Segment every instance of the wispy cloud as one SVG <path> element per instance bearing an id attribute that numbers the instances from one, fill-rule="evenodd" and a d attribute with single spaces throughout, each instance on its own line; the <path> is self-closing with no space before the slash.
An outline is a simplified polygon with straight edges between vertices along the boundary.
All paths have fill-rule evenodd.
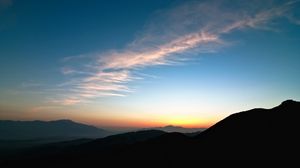
<path id="1" fill-rule="evenodd" d="M 62 73 L 67 76 L 70 81 L 59 86 L 65 89 L 53 102 L 65 105 L 71 105 L 86 101 L 95 98 L 109 96 L 126 96 L 126 93 L 134 91 L 129 86 L 130 82 L 144 78 L 136 73 L 145 67 L 160 65 L 172 65 L 186 59 L 191 51 L 198 53 L 212 52 L 227 43 L 223 36 L 237 30 L 252 29 L 270 29 L 269 24 L 277 18 L 282 17 L 286 17 L 287 10 L 295 3 L 290 2 L 281 4 L 275 4 L 271 1 L 267 3 L 259 1 L 249 3 L 243 2 L 230 3 L 222 1 L 189 1 L 169 9 L 157 12 L 152 19 L 146 24 L 145 29 L 141 31 L 137 38 L 123 49 L 119 50 L 113 50 L 94 55 L 93 57 L 89 53 L 89 58 L 93 58 L 90 62 L 77 67 L 78 69 L 67 67 L 62 68 Z M 63 60 L 65 63 L 79 59 L 85 59 L 85 54 L 80 56 L 68 57 Z"/>
<path id="2" fill-rule="evenodd" d="M 200 44 L 216 43 L 220 41 L 216 35 L 205 33 L 207 32 L 198 32 L 194 33 L 191 33 L 173 40 L 165 44 L 159 45 L 152 47 L 143 49 L 140 51 L 136 51 L 133 49 L 126 50 L 119 52 L 114 52 L 110 53 L 107 57 L 100 57 L 99 62 L 102 70 L 109 69 L 131 69 L 139 67 L 151 66 L 156 65 L 168 64 L 170 60 L 172 60 L 171 56 L 175 53 L 180 53 L 198 46 Z"/>
<path id="3" fill-rule="evenodd" d="M 65 75 L 72 74 L 76 72 L 75 70 L 69 67 L 63 67 L 61 70 L 61 72 Z"/>

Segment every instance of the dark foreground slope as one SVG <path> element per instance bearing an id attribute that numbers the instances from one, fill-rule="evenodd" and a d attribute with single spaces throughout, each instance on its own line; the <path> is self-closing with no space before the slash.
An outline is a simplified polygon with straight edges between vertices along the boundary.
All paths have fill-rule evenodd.
<path id="1" fill-rule="evenodd" d="M 82 167 L 108 167 L 198 167 L 225 166 L 245 167 L 250 166 L 256 167 L 265 166 L 281 166 L 288 167 L 292 164 L 295 168 L 299 166 L 298 156 L 299 150 L 299 129 L 298 114 L 300 111 L 300 103 L 289 100 L 274 108 L 270 109 L 256 109 L 231 115 L 195 137 L 189 137 L 179 133 L 167 133 L 161 134 L 155 131 L 155 136 L 130 143 L 119 145 L 119 143 L 113 144 L 107 149 L 103 150 L 108 142 L 103 143 L 106 140 L 99 140 L 81 144 L 57 151 L 54 155 L 40 155 L 36 157 L 24 159 L 26 157 L 14 158 L 10 161 L 2 163 L 2 167 L 16 167 L 19 165 L 35 167 L 71 167 L 69 166 Z"/>
<path id="2" fill-rule="evenodd" d="M 237 113 L 233 114 L 221 121 L 211 127 L 201 134 L 195 137 L 196 139 L 207 142 L 212 145 L 222 146 L 226 146 L 226 144 L 235 144 L 242 146 L 242 143 L 239 144 L 238 142 L 246 142 L 249 144 L 263 145 L 266 147 L 272 147 L 276 141 L 278 147 L 283 146 L 279 141 L 294 143 L 295 139 L 299 133 L 299 128 L 300 124 L 298 115 L 300 114 L 300 103 L 290 100 L 289 100 L 282 103 L 278 106 L 274 108 L 270 109 L 255 109 L 244 112 Z"/>
<path id="3" fill-rule="evenodd" d="M 247 111 L 233 114 L 211 127 L 195 138 L 198 143 L 198 147 L 203 148 L 207 153 L 206 157 L 220 159 L 225 158 L 227 162 L 233 163 L 231 162 L 243 161 L 244 164 L 254 164 L 256 167 L 263 163 L 267 165 L 275 165 L 282 164 L 285 166 L 292 164 L 298 164 L 298 157 L 296 153 L 299 153 L 299 143 L 300 125 L 299 120 L 300 106 L 300 102 L 289 100 L 283 102 L 278 106 L 271 109 L 254 109 Z"/>

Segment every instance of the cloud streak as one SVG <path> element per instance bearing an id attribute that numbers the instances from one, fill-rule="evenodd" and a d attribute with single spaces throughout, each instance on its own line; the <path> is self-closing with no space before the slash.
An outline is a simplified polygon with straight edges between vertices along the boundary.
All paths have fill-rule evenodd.
<path id="1" fill-rule="evenodd" d="M 106 57 L 101 57 L 99 61 L 104 66 L 100 66 L 104 69 L 132 69 L 138 67 L 152 66 L 155 65 L 167 64 L 169 59 L 171 60 L 170 56 L 175 53 L 181 53 L 185 51 L 196 47 L 200 44 L 217 43 L 220 41 L 216 35 L 210 34 L 203 32 L 195 32 L 197 33 L 188 34 L 182 37 L 173 40 L 165 44 L 159 45 L 151 48 L 147 48 L 140 51 L 129 50 L 125 50 L 120 52 L 114 52 L 110 54 Z"/>
<path id="2" fill-rule="evenodd" d="M 255 5 L 238 2 L 233 6 L 227 2 L 207 1 L 192 1 L 181 4 L 170 9 L 157 12 L 152 19 L 146 24 L 145 28 L 134 41 L 121 50 L 114 50 L 94 55 L 93 59 L 76 70 L 69 67 L 62 68 L 62 72 L 71 81 L 59 86 L 65 89 L 52 103 L 59 103 L 63 105 L 71 105 L 83 102 L 100 97 L 113 96 L 126 96 L 128 92 L 134 92 L 129 86 L 130 82 L 144 78 L 136 73 L 145 67 L 161 65 L 172 65 L 188 58 L 191 51 L 198 54 L 215 51 L 220 47 L 226 44 L 226 40 L 223 36 L 234 31 L 249 29 L 269 29 L 269 23 L 280 17 L 285 17 L 285 15 L 293 3 L 289 2 L 287 3 L 274 5 L 271 1 L 265 4 L 259 1 Z M 63 61 L 67 63 L 71 60 L 85 59 L 85 55 L 81 55 L 74 58 L 68 57 Z"/>

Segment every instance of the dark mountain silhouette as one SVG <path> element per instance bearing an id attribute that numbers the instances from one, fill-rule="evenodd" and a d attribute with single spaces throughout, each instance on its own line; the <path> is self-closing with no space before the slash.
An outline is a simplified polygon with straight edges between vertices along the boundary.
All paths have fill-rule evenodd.
<path id="1" fill-rule="evenodd" d="M 156 132 L 154 137 L 148 138 L 143 138 L 120 145 L 123 140 L 117 140 L 119 136 L 115 136 L 115 140 L 107 140 L 102 139 L 86 142 L 57 151 L 52 155 L 48 155 L 41 153 L 36 157 L 27 158 L 23 155 L 11 160 L 3 161 L 2 167 L 16 167 L 23 165 L 34 167 L 76 166 L 89 167 L 93 165 L 98 165 L 102 167 L 212 167 L 216 166 L 251 167 L 269 166 L 299 167 L 298 155 L 299 149 L 299 135 L 300 129 L 297 116 L 300 111 L 300 102 L 289 100 L 272 109 L 255 109 L 239 113 L 233 114 L 196 136 L 190 137 L 180 133 L 161 133 Z M 105 150 L 106 144 L 110 144 L 110 147 Z M 146 131 L 143 136 L 149 136 Z M 129 138 L 124 138 L 126 142 Z M 115 141 L 118 143 L 110 143 Z"/>
<path id="2" fill-rule="evenodd" d="M 274 108 L 270 109 L 255 109 L 244 112 L 237 113 L 233 114 L 214 125 L 205 131 L 201 134 L 199 134 L 196 138 L 200 140 L 209 140 L 209 143 L 213 143 L 216 145 L 224 146 L 225 144 L 239 142 L 244 141 L 248 141 L 252 143 L 256 143 L 260 144 L 265 143 L 264 145 L 269 146 L 270 142 L 278 141 L 280 139 L 285 141 L 285 139 L 289 139 L 289 141 L 293 141 L 295 134 L 299 129 L 300 123 L 299 125 L 298 116 L 300 112 L 300 103 L 291 100 L 287 100 L 282 103 L 278 106 Z"/>
<path id="3" fill-rule="evenodd" d="M 144 130 L 142 131 L 130 132 L 106 137 L 94 140 L 92 139 L 82 139 L 60 142 L 51 143 L 23 150 L 21 152 L 2 157 L 2 161 L 5 160 L 11 161 L 15 159 L 18 160 L 17 166 L 20 163 L 24 164 L 28 163 L 28 165 L 33 166 L 39 166 L 44 164 L 40 162 L 45 162 L 62 163 L 67 160 L 73 159 L 79 157 L 81 157 L 80 162 L 81 164 L 84 160 L 92 158 L 95 159 L 95 157 L 102 156 L 105 158 L 107 154 L 118 150 L 127 149 L 127 147 L 133 144 L 137 144 L 140 142 L 156 138 L 166 133 L 159 130 Z M 33 165 L 29 162 L 37 160 Z M 1 156 L 0 158 L 0 167 L 1 165 Z M 13 167 L 17 165 L 12 165 Z M 51 167 L 51 163 L 49 166 Z M 80 156 L 84 155 L 83 157 Z"/>
<path id="4" fill-rule="evenodd" d="M 166 132 L 172 132 L 187 133 L 193 133 L 198 132 L 198 133 L 205 130 L 205 128 L 186 128 L 178 126 L 169 125 L 164 127 L 159 127 L 149 128 L 155 130 L 160 130 Z"/>
<path id="5" fill-rule="evenodd" d="M 70 139 L 79 138 L 98 138 L 106 136 L 110 133 L 106 131 L 92 126 L 74 122 L 70 120 L 43 121 L 16 121 L 2 120 L 0 123 L 0 140 L 31 140 L 35 139 L 68 138 L 72 138 Z"/>
<path id="6" fill-rule="evenodd" d="M 114 135 L 108 136 L 103 138 L 95 139 L 82 139 L 67 141 L 51 143 L 40 147 L 43 147 L 41 148 L 48 147 L 52 147 L 50 148 L 57 147 L 61 147 L 78 145 L 77 148 L 84 149 L 93 150 L 97 150 L 97 151 L 110 148 L 110 147 L 118 145 L 118 146 L 125 145 L 134 144 L 138 142 L 142 142 L 151 139 L 153 139 L 162 135 L 166 133 L 165 132 L 158 130 L 144 130 L 142 131 L 131 132 Z M 80 142 L 85 142 L 83 143 Z"/>
<path id="7" fill-rule="evenodd" d="M 130 144 L 132 144 L 143 141 L 158 137 L 159 136 L 165 134 L 165 132 L 158 130 L 144 130 L 146 131 L 141 131 L 131 132 L 115 135 L 109 136 L 105 138 L 95 140 L 86 144 L 83 145 L 88 146 L 93 146 L 91 147 L 106 145 L 104 146 L 111 145 Z"/>
<path id="8" fill-rule="evenodd" d="M 160 130 L 166 132 L 176 132 L 193 135 L 197 134 L 203 131 L 208 128 L 187 128 L 179 126 L 169 125 L 162 127 L 149 127 L 143 128 L 129 127 L 125 128 L 123 127 L 105 128 L 105 130 L 112 130 L 110 131 L 116 134 L 120 134 L 123 133 L 139 131 L 146 130 Z"/>

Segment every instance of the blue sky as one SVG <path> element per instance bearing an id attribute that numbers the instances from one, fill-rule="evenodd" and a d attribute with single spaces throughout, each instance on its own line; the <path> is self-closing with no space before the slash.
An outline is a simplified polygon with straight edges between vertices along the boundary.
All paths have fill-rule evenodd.
<path id="1" fill-rule="evenodd" d="M 269 108 L 277 105 L 286 99 L 300 100 L 299 84 L 300 42 L 300 1 L 253 1 L 249 2 L 227 1 L 180 1 L 176 0 L 148 1 L 34 1 L 0 0 L 0 118 L 26 120 L 39 119 L 48 120 L 66 118 L 101 126 L 158 126 L 170 124 L 188 126 L 208 126 L 232 113 L 257 107 Z"/>

